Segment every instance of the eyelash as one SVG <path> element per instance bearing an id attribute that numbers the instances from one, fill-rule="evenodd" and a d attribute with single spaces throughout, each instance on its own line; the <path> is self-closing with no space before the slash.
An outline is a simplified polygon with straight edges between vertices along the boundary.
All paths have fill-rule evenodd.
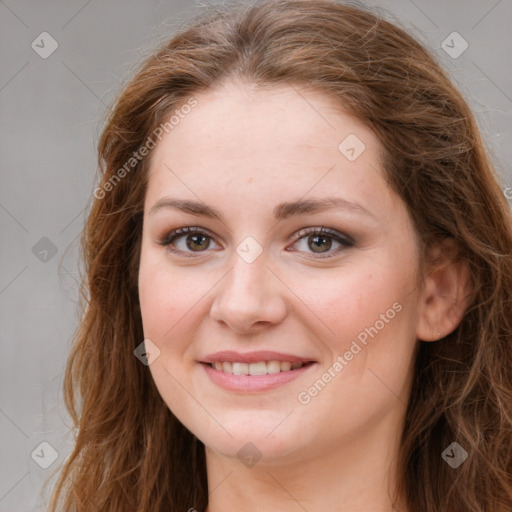
<path id="1" fill-rule="evenodd" d="M 331 229 L 322 227 L 320 228 L 304 228 L 297 233 L 297 239 L 294 244 L 306 236 L 318 235 L 333 239 L 346 248 L 352 247 L 355 245 L 355 241 L 350 237 Z M 185 227 L 176 229 L 167 234 L 162 240 L 158 241 L 159 245 L 167 247 L 174 253 L 181 253 L 186 255 L 186 257 L 194 257 L 193 253 L 182 251 L 178 249 L 172 249 L 171 244 L 177 239 L 187 234 L 196 234 L 203 235 L 209 238 L 213 239 L 215 238 L 202 228 L 196 227 Z M 338 254 L 344 247 L 340 247 L 328 256 L 315 256 L 314 259 L 324 259 L 331 258 Z M 206 251 L 197 251 L 198 254 Z"/>

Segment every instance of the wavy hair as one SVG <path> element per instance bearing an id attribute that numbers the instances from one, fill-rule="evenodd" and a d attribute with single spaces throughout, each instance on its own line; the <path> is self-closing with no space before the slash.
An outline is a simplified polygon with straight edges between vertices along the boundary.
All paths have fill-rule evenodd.
<path id="1" fill-rule="evenodd" d="M 95 194 L 81 240 L 84 274 L 81 289 L 81 317 L 67 363 L 64 382 L 65 402 L 74 424 L 74 448 L 62 467 L 51 497 L 50 511 L 154 512 L 205 511 L 208 499 L 204 445 L 175 418 L 160 396 L 147 368 L 132 353 L 143 339 L 137 284 L 143 209 L 150 158 L 141 159 L 119 180 L 112 179 L 161 123 L 192 96 L 211 89 L 223 81 L 241 78 L 260 87 L 297 84 L 322 93 L 367 124 L 383 144 L 385 180 L 405 203 L 418 234 L 420 263 L 425 262 L 430 248 L 446 238 L 455 242 L 458 257 L 468 265 L 472 292 L 462 321 L 452 333 L 437 342 L 419 343 L 414 379 L 399 454 L 399 489 L 412 512 L 511 512 L 512 504 L 512 224 L 510 209 L 500 186 L 496 170 L 468 104 L 428 49 L 404 30 L 369 9 L 332 0 L 268 0 L 250 4 L 238 3 L 206 8 L 146 60 L 121 93 L 111 111 L 99 141 L 100 187 L 107 193 Z M 442 452 L 455 440 L 468 452 L 468 460 L 454 470 L 441 457 Z"/>

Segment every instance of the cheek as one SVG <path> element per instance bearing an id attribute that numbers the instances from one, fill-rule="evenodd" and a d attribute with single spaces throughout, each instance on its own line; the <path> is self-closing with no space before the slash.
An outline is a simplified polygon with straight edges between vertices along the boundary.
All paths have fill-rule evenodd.
<path id="1" fill-rule="evenodd" d="M 307 283 L 303 290 L 308 290 L 311 301 L 311 308 L 323 322 L 314 322 L 322 328 L 317 333 L 322 346 L 330 355 L 323 365 L 323 371 L 336 375 L 335 382 L 331 389 L 333 401 L 343 397 L 350 402 L 350 397 L 344 397 L 348 389 L 358 397 L 353 407 L 363 407 L 361 403 L 373 403 L 374 399 L 383 406 L 386 402 L 386 394 L 392 389 L 399 393 L 404 389 L 412 363 L 415 341 L 415 280 L 414 267 L 410 266 L 410 272 L 400 272 L 405 266 L 392 263 L 392 259 L 380 257 L 374 261 L 368 261 L 366 266 L 345 268 L 329 278 Z M 388 398 L 394 398 L 392 393 Z"/>
<path id="2" fill-rule="evenodd" d="M 205 301 L 208 301 L 208 296 L 215 284 L 215 277 L 209 273 L 196 270 L 192 267 L 172 267 L 162 251 L 142 250 L 139 271 L 139 299 L 143 324 L 144 336 L 152 340 L 161 350 L 162 361 L 175 367 L 176 361 L 184 361 L 183 356 L 188 356 L 191 341 L 194 337 L 193 333 L 198 325 L 197 317 L 205 315 Z"/>
<path id="3" fill-rule="evenodd" d="M 200 315 L 200 301 L 212 286 L 204 277 L 189 269 L 171 269 L 165 258 L 149 250 L 146 252 L 142 251 L 139 272 L 139 297 L 145 338 L 152 340 L 160 349 L 160 355 L 148 368 L 160 395 L 168 407 L 184 426 L 194 433 L 200 433 L 207 438 L 211 435 L 219 435 L 217 425 L 201 406 L 199 402 L 191 397 L 200 396 L 201 391 L 194 390 L 192 378 L 195 363 L 190 354 L 190 342 L 193 338 L 193 331 L 198 327 L 194 315 Z"/>
<path id="4" fill-rule="evenodd" d="M 327 403 L 333 415 L 345 416 L 348 409 L 352 414 L 346 421 L 346 430 L 355 429 L 396 405 L 397 396 L 405 396 L 413 360 L 415 343 L 414 333 L 415 307 L 414 278 L 398 272 L 399 265 L 383 265 L 383 259 L 379 259 L 379 268 L 366 267 L 365 271 L 354 268 L 349 272 L 347 268 L 334 279 L 316 281 L 314 286 L 309 288 L 312 308 L 321 319 L 321 333 L 329 332 L 323 338 L 319 336 L 323 346 L 330 355 L 330 359 L 326 359 L 318 377 L 328 385 L 324 386 L 313 379 L 298 398 L 300 404 L 308 403 L 308 412 L 321 418 Z"/>
<path id="5" fill-rule="evenodd" d="M 354 339 L 367 328 L 377 323 L 378 330 L 388 329 L 400 316 L 397 310 L 402 309 L 411 289 L 410 280 L 390 269 L 385 269 L 381 259 L 378 269 L 345 268 L 322 279 L 303 281 L 302 291 L 308 299 L 304 301 L 317 316 L 323 325 L 326 336 L 331 339 L 338 340 L 339 350 L 343 349 L 345 340 Z"/>
<path id="6" fill-rule="evenodd" d="M 173 327 L 177 322 L 181 311 L 185 306 L 183 299 L 177 302 L 176 297 L 184 298 L 183 289 L 186 285 L 182 279 L 172 278 L 169 272 L 161 258 L 157 258 L 155 252 L 142 247 L 139 271 L 139 300 L 145 337 L 153 340 L 159 345 L 166 332 L 172 331 Z"/>
<path id="7" fill-rule="evenodd" d="M 174 411 L 180 411 L 187 403 L 187 398 L 180 383 L 185 383 L 187 368 L 183 366 L 183 355 L 187 346 L 187 337 L 181 335 L 181 331 L 187 323 L 186 313 L 190 311 L 194 302 L 185 292 L 190 286 L 179 274 L 169 272 L 169 268 L 165 264 L 165 258 L 157 257 L 154 251 L 142 249 L 139 271 L 139 299 L 143 326 L 144 338 L 152 341 L 160 350 L 160 354 L 149 367 L 152 377 L 160 394 L 170 409 Z"/>

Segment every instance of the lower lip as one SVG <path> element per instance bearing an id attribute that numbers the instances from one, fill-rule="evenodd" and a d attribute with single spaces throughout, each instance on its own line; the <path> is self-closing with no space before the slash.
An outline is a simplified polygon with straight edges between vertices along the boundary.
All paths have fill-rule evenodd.
<path id="1" fill-rule="evenodd" d="M 317 363 L 310 363 L 300 368 L 288 371 L 271 374 L 259 375 L 239 375 L 229 374 L 213 368 L 208 363 L 201 363 L 212 382 L 224 389 L 231 391 L 256 392 L 274 389 L 303 375 L 311 369 Z"/>

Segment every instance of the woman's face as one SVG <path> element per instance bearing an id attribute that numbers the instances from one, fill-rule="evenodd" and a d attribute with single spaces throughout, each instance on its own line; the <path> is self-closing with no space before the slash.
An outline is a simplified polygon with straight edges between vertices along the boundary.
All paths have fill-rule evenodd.
<path id="1" fill-rule="evenodd" d="M 197 105 L 174 126 L 153 151 L 144 214 L 139 286 L 144 335 L 161 351 L 148 368 L 164 401 L 181 422 L 209 448 L 225 456 L 243 458 L 252 454 L 263 463 L 293 462 L 325 454 L 399 430 L 408 398 L 416 343 L 419 297 L 416 286 L 417 244 L 412 222 L 401 199 L 386 185 L 379 157 L 381 148 L 375 135 L 357 118 L 337 112 L 329 99 L 318 93 L 287 87 L 259 91 L 248 85 L 230 83 L 195 97 Z M 174 229 L 189 229 L 171 240 Z"/>

